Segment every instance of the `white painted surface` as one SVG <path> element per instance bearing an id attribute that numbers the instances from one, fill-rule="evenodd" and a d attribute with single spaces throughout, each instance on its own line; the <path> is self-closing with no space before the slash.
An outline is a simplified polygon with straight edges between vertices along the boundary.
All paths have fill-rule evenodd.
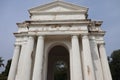
<path id="1" fill-rule="evenodd" d="M 72 66 L 73 64 L 72 68 L 72 72 L 73 70 L 72 75 L 72 79 L 75 80 L 83 80 L 82 72 L 81 61 L 81 56 L 79 55 L 81 55 L 80 51 L 79 44 L 78 36 L 72 36 L 71 45 L 72 43 Z"/>
<path id="2" fill-rule="evenodd" d="M 82 38 L 83 54 L 82 53 L 83 61 L 83 68 L 84 76 L 84 80 L 95 80 L 95 76 L 94 71 L 92 58 L 90 48 L 89 40 L 87 35 L 83 35 Z"/>
<path id="3" fill-rule="evenodd" d="M 42 80 L 43 74 L 42 76 L 43 71 L 42 73 L 43 69 L 42 71 L 43 67 L 43 61 L 44 47 L 44 37 L 43 36 L 39 36 L 38 39 L 36 51 L 35 60 L 34 68 L 33 72 L 33 76 L 32 80 Z"/>
<path id="4" fill-rule="evenodd" d="M 108 62 L 105 49 L 104 43 L 100 44 L 99 45 L 99 49 L 101 58 L 101 62 L 103 71 L 104 80 L 112 80 L 110 71 Z"/>
<path id="5" fill-rule="evenodd" d="M 20 45 L 15 45 L 13 58 L 12 59 L 11 67 L 9 73 L 8 80 L 15 80 L 16 75 L 17 71 L 17 69 L 18 65 L 17 67 L 18 64 L 20 52 Z"/>
<path id="6" fill-rule="evenodd" d="M 96 77 L 95 76 L 96 79 L 94 80 L 105 80 L 103 79 L 103 75 L 102 68 L 100 58 L 98 51 L 98 48 L 95 37 L 94 36 L 90 36 L 90 46 L 91 52 L 93 63 L 95 75 Z"/>

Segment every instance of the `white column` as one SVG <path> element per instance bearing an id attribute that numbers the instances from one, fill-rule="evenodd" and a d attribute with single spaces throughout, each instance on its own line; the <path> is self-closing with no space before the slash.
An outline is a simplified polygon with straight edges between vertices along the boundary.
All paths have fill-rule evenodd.
<path id="1" fill-rule="evenodd" d="M 8 80 L 15 80 L 15 77 L 16 75 L 18 62 L 20 53 L 20 45 L 15 45 L 14 54 L 13 56 L 11 65 L 9 73 Z"/>
<path id="2" fill-rule="evenodd" d="M 100 44 L 99 45 L 99 49 L 101 61 L 103 71 L 104 79 L 105 80 L 112 80 L 110 71 L 108 62 L 106 54 L 105 48 L 104 44 L 105 45 L 104 43 Z"/>
<path id="3" fill-rule="evenodd" d="M 73 58 L 72 47 L 70 50 L 70 66 L 69 64 L 70 68 L 70 80 L 74 80 L 73 77 L 73 60 L 72 56 Z"/>
<path id="4" fill-rule="evenodd" d="M 44 37 L 43 36 L 39 36 L 37 42 L 37 46 L 36 50 L 35 61 L 33 73 L 33 77 L 32 80 L 42 80 L 42 73 L 43 65 L 43 61 L 44 47 Z"/>
<path id="5" fill-rule="evenodd" d="M 23 70 L 23 74 L 22 72 L 23 76 L 22 75 L 23 79 L 21 80 L 31 80 L 31 65 L 32 67 L 31 62 L 32 64 L 31 54 L 33 53 L 34 41 L 34 37 L 33 36 L 29 36 L 28 43 L 27 44 L 26 53 L 23 54 L 25 54 L 24 57 L 25 55 L 24 59 Z"/>
<path id="6" fill-rule="evenodd" d="M 80 49 L 79 44 L 78 36 L 72 36 L 72 69 L 73 67 L 72 72 L 72 77 L 73 79 L 71 80 L 83 80 L 82 74 L 81 63 Z"/>
<path id="7" fill-rule="evenodd" d="M 92 57 L 93 61 L 95 74 L 96 78 L 95 80 L 103 80 L 102 66 L 101 64 L 99 55 L 96 41 L 94 36 L 90 36 L 90 45 Z"/>
<path id="8" fill-rule="evenodd" d="M 22 49 L 25 51 L 22 51 L 21 57 L 21 61 L 22 61 L 20 65 L 19 72 L 18 76 L 20 76 L 15 80 L 31 80 L 31 64 L 32 66 L 31 62 L 32 64 L 31 54 L 33 53 L 34 41 L 34 37 L 33 36 L 29 36 L 28 41 L 26 46 L 24 46 L 22 47 L 26 49 Z"/>
<path id="9" fill-rule="evenodd" d="M 27 42 L 25 41 L 29 38 L 25 37 L 24 37 L 22 42 L 20 55 L 18 63 L 17 73 L 15 79 L 16 80 L 21 80 L 22 76 L 21 73 L 22 75 L 22 70 L 24 59 L 23 61 L 24 57 L 24 56 L 26 48 Z"/>
<path id="10" fill-rule="evenodd" d="M 82 40 L 83 52 L 82 56 L 83 62 L 83 68 L 84 76 L 84 80 L 95 80 L 95 76 L 94 72 L 92 59 L 90 47 L 89 40 L 87 35 L 82 35 Z"/>

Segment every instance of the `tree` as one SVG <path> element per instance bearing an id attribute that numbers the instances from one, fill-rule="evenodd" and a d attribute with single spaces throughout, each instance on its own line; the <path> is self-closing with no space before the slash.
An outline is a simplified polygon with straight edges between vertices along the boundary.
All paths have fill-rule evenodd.
<path id="1" fill-rule="evenodd" d="M 7 79 L 9 72 L 11 64 L 12 59 L 11 59 L 7 61 L 7 64 L 4 71 L 0 74 L 0 80 L 7 80 Z"/>
<path id="2" fill-rule="evenodd" d="M 3 64 L 4 58 L 3 60 L 1 56 L 0 58 L 0 67 L 4 67 L 4 62 Z"/>
<path id="3" fill-rule="evenodd" d="M 120 80 L 120 49 L 118 50 L 113 51 L 113 52 L 110 57 L 112 59 L 108 61 L 110 62 L 109 63 L 110 67 L 113 80 Z"/>
<path id="4" fill-rule="evenodd" d="M 5 71 L 2 72 L 3 75 L 8 76 L 11 64 L 12 59 L 11 59 L 7 61 L 7 64 L 5 68 Z"/>

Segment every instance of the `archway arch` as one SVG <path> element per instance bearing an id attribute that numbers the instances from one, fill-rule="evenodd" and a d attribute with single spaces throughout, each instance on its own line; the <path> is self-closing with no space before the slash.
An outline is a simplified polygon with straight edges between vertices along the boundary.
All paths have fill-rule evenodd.
<path id="1" fill-rule="evenodd" d="M 70 80 L 70 70 L 69 63 L 70 65 L 69 60 L 69 52 L 65 47 L 60 45 L 55 45 L 57 46 L 52 47 L 49 52 L 48 55 L 48 64 L 47 71 L 48 69 L 47 74 L 47 80 Z"/>

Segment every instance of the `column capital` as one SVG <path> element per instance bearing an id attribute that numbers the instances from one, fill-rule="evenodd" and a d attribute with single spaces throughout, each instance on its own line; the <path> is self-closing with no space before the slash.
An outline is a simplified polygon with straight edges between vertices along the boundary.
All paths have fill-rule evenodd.
<path id="1" fill-rule="evenodd" d="M 106 44 L 104 43 L 98 43 L 99 46 L 104 45 Z"/>
<path id="2" fill-rule="evenodd" d="M 81 35 L 77 34 L 72 34 L 71 37 L 78 36 L 79 37 Z"/>
<path id="3" fill-rule="evenodd" d="M 32 38 L 36 37 L 34 36 L 36 35 L 30 35 L 27 37 Z"/>
<path id="4" fill-rule="evenodd" d="M 38 35 L 37 37 L 40 39 L 44 39 L 45 36 L 43 35 Z"/>
<path id="5" fill-rule="evenodd" d="M 75 38 L 79 36 L 80 35 L 72 35 L 72 38 Z"/>
<path id="6" fill-rule="evenodd" d="M 46 35 L 38 35 L 38 37 L 44 37 Z"/>
<path id="7" fill-rule="evenodd" d="M 88 38 L 88 34 L 81 34 L 81 36 L 83 39 Z"/>
<path id="8" fill-rule="evenodd" d="M 89 37 L 91 40 L 95 40 L 95 36 L 91 35 Z"/>

